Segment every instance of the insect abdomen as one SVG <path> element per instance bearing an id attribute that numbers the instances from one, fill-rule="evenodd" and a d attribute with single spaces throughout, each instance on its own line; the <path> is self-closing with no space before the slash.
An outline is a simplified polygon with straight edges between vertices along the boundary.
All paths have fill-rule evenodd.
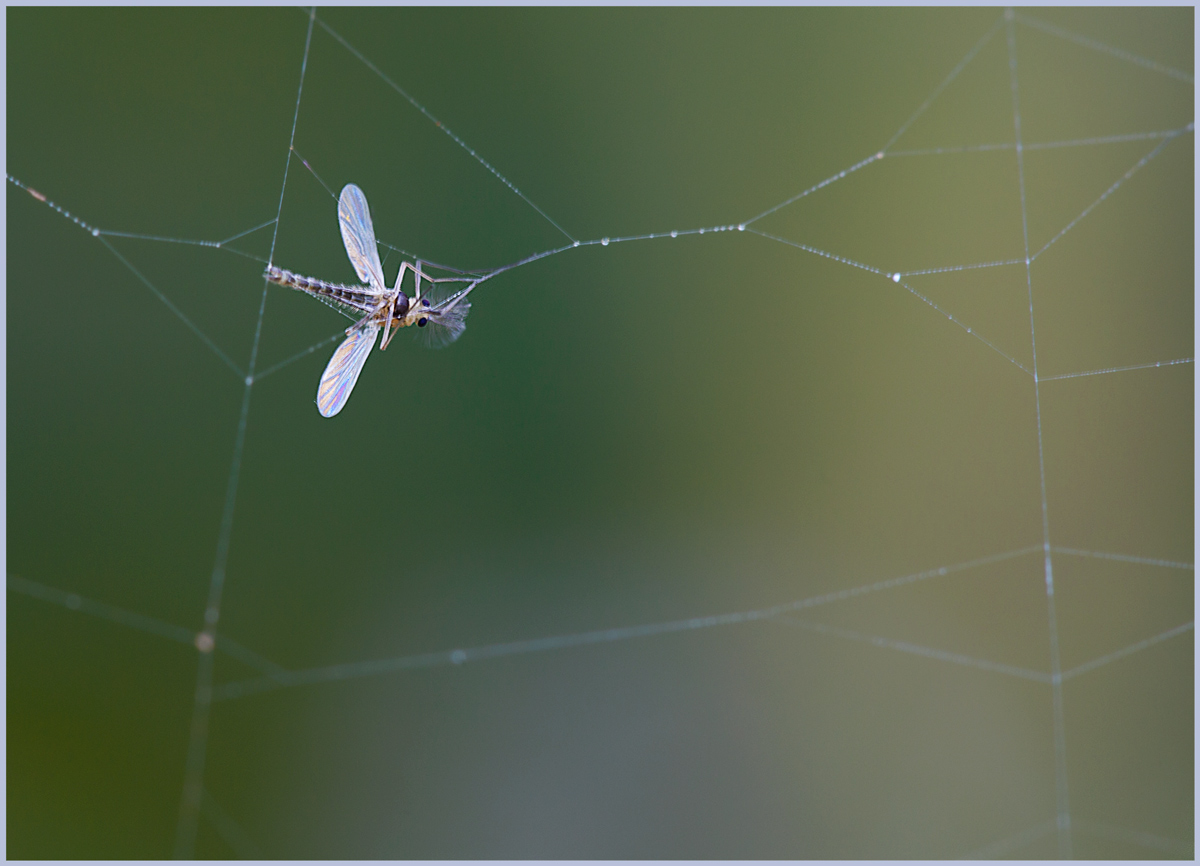
<path id="1" fill-rule="evenodd" d="M 330 297 L 356 307 L 374 307 L 374 298 L 359 287 L 331 283 L 311 277 L 305 277 L 272 265 L 267 268 L 264 276 L 269 281 L 288 288 L 316 295 Z"/>

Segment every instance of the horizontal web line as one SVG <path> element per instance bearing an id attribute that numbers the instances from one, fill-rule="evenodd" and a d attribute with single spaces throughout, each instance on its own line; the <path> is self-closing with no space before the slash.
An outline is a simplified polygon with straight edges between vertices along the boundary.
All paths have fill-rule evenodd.
<path id="1" fill-rule="evenodd" d="M 832 626 L 805 621 L 781 615 L 775 621 L 800 627 L 804 629 L 866 643 L 879 647 L 966 666 L 1049 684 L 1052 680 L 1049 674 L 999 663 L 955 653 L 882 637 L 865 634 Z"/>
<path id="2" fill-rule="evenodd" d="M 1051 547 L 1051 552 L 1074 556 L 1098 558 L 1111 560 L 1189 570 L 1194 570 L 1194 564 L 1153 558 L 1148 558 L 1121 554 L 1060 547 Z"/>
<path id="3" fill-rule="evenodd" d="M 1021 143 L 1024 151 L 1035 150 L 1075 147 L 1155 139 L 1170 138 L 1188 131 L 1191 127 L 1185 127 L 1180 129 L 1099 136 L 1087 138 L 1036 143 Z M 887 157 L 943 155 L 1016 149 L 1015 142 L 975 145 L 936 147 L 887 152 Z"/>
<path id="4" fill-rule="evenodd" d="M 971 270 L 1024 264 L 1024 258 L 1018 259 L 1001 260 L 990 262 L 951 266 L 946 266 L 910 271 L 899 271 L 900 277 L 905 277 Z"/>
<path id="5" fill-rule="evenodd" d="M 1112 47 L 1098 41 L 1030 17 L 1018 13 L 1014 18 L 1019 23 L 1116 57 L 1188 83 L 1193 83 L 1193 77 L 1181 71 L 1117 48 Z"/>
<path id="6" fill-rule="evenodd" d="M 993 555 L 965 562 L 756 610 L 556 636 L 405 656 L 396 658 L 333 665 L 285 673 L 277 676 L 231 683 L 214 689 L 213 700 L 233 699 L 281 687 L 331 682 L 414 669 L 478 661 L 507 656 L 577 647 L 769 619 L 785 613 L 806 609 L 1022 556 L 1041 551 L 1040 545 Z"/>
<path id="7" fill-rule="evenodd" d="M 1120 372 L 1169 366 L 1192 363 L 1194 359 L 1190 358 L 1184 358 L 1165 361 L 1100 369 L 1095 370 L 1039 377 L 1039 381 L 1046 381 L 1084 377 Z"/>

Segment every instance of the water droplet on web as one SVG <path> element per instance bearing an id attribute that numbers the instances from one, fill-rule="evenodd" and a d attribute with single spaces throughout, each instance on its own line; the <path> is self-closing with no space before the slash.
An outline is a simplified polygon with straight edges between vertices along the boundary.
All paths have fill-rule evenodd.
<path id="1" fill-rule="evenodd" d="M 606 246 L 610 243 L 610 239 L 606 237 L 601 240 L 601 242 L 602 246 Z"/>

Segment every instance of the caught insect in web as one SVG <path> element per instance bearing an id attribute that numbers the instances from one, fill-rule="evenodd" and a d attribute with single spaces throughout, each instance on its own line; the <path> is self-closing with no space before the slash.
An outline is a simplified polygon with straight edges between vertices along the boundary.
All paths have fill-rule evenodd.
<path id="1" fill-rule="evenodd" d="M 476 285 L 475 281 L 446 297 L 436 298 L 422 294 L 422 280 L 432 286 L 442 282 L 462 282 L 464 278 L 433 278 L 422 272 L 422 261 L 402 262 L 393 287 L 386 287 L 366 197 L 357 185 L 348 184 L 342 189 L 338 203 L 338 217 L 346 252 L 359 278 L 366 285 L 344 285 L 299 275 L 269 264 L 264 275 L 269 282 L 309 294 L 338 309 L 360 317 L 346 332 L 346 339 L 338 346 L 320 378 L 316 402 L 322 417 L 332 417 L 342 410 L 355 385 L 379 331 L 384 330 L 379 349 L 385 350 L 398 329 L 413 325 L 423 329 L 426 345 L 443 346 L 453 342 L 461 335 L 470 306 L 467 296 Z M 407 270 L 413 272 L 415 289 L 411 299 L 401 288 Z"/>

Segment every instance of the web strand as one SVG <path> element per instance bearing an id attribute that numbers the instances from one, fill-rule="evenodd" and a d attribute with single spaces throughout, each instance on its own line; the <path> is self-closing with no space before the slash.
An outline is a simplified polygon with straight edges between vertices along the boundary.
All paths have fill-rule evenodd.
<path id="1" fill-rule="evenodd" d="M 229 700 L 283 687 L 306 685 L 375 676 L 407 670 L 465 663 L 500 657 L 615 642 L 694 630 L 768 620 L 781 615 L 834 603 L 1040 552 L 1041 547 L 1028 547 L 928 570 L 760 609 L 699 617 L 635 626 L 612 628 L 580 633 L 405 656 L 398 658 L 349 663 L 288 672 L 276 677 L 228 683 L 214 691 L 214 701 Z"/>
<path id="2" fill-rule="evenodd" d="M 1194 622 L 1188 622 L 1156 635 L 1095 659 L 1062 673 L 1060 677 L 1060 681 L 1066 681 L 1134 654 L 1160 643 L 1193 630 Z"/>
<path id="3" fill-rule="evenodd" d="M 202 802 L 204 770 L 212 702 L 213 658 L 211 650 L 214 644 L 226 572 L 255 368 L 261 336 L 269 283 L 264 277 L 260 303 L 247 371 L 217 545 L 215 561 L 210 580 L 208 599 L 204 615 L 206 641 L 199 642 L 198 671 L 183 788 L 175 841 L 175 859 L 189 859 L 193 856 L 199 815 Z M 314 7 L 310 12 L 292 127 L 279 202 L 268 261 L 272 261 L 278 234 L 278 229 L 300 107 L 315 17 Z"/>
<path id="4" fill-rule="evenodd" d="M 177 856 L 192 856 L 198 818 L 202 814 L 239 856 L 257 856 L 257 850 L 204 788 L 204 763 L 212 701 L 243 697 L 273 689 L 380 675 L 410 669 L 449 665 L 768 620 L 875 647 L 1051 685 L 1054 717 L 1056 818 L 984 848 L 972 856 L 995 856 L 1031 844 L 1057 829 L 1060 855 L 1071 856 L 1071 830 L 1187 856 L 1191 846 L 1123 828 L 1072 821 L 1067 784 L 1062 683 L 1195 630 L 1190 621 L 1067 670 L 1061 671 L 1051 555 L 1083 557 L 1194 571 L 1191 563 L 1054 546 L 1050 544 L 1039 383 L 1193 363 L 1187 358 L 1047 376 L 1038 375 L 1031 264 L 1179 136 L 1194 130 L 1194 123 L 1182 129 L 1023 144 L 1016 67 L 1016 23 L 1043 31 L 1190 83 L 1192 76 L 1008 10 L 986 33 L 881 150 L 743 223 L 577 241 L 452 131 L 319 18 L 309 10 L 308 27 L 277 217 L 217 242 L 96 229 L 10 175 L 9 181 L 94 236 L 245 382 L 202 632 L 192 630 L 10 575 L 8 590 L 178 643 L 194 644 L 199 652 L 193 716 L 175 851 Z M 293 153 L 333 198 L 337 196 L 293 146 L 314 25 L 318 25 L 572 242 L 491 269 L 467 272 L 441 265 L 430 265 L 464 275 L 465 293 L 503 273 L 580 247 L 748 230 L 764 238 L 889 279 L 1032 377 L 1035 397 L 1043 532 L 1043 544 L 760 609 L 290 671 L 217 632 L 253 384 L 339 339 L 343 330 L 256 373 L 267 295 L 265 281 L 247 368 L 245 372 L 106 240 L 122 238 L 223 249 L 261 262 L 265 261 L 227 244 L 273 225 L 269 262 L 273 260 Z M 748 227 L 755 222 L 885 157 L 941 156 L 988 151 L 1014 151 L 1017 160 L 1025 257 L 893 273 L 835 254 Z M 798 619 L 788 614 L 1034 553 L 1043 554 L 1052 673 L 1046 673 Z M 899 151 L 889 150 L 1003 27 L 1006 31 L 1015 142 Z M 1159 143 L 1036 253 L 1030 254 L 1023 155 L 1025 151 L 1098 145 L 1156 139 Z M 905 282 L 906 277 L 1024 264 L 1026 269 L 1032 361 L 1031 370 Z M 214 649 L 260 672 L 264 676 L 213 687 Z M 396 246 L 380 242 L 391 251 L 421 259 Z"/>
<path id="5" fill-rule="evenodd" d="M 59 589 L 18 576 L 10 574 L 7 578 L 7 590 L 133 629 L 185 644 L 196 644 L 199 634 L 190 630 L 162 620 Z M 216 649 L 267 675 L 273 675 L 283 671 L 282 667 L 247 649 L 226 636 L 218 635 L 215 642 Z"/>
<path id="6" fill-rule="evenodd" d="M 1009 73 L 1015 137 L 1029 311 L 1029 318 L 1037 433 L 1044 554 L 1045 583 L 1052 683 L 1052 705 L 1054 736 L 1058 852 L 1062 859 L 1072 858 L 1072 845 L 1070 833 L 1070 811 L 1065 738 L 1065 724 L 1062 689 L 1062 676 L 1050 541 L 1040 391 L 1038 379 L 1037 351 L 1027 208 L 1022 143 L 1015 30 L 1012 20 L 1014 11 L 1010 8 L 1005 10 Z"/>
<path id="7" fill-rule="evenodd" d="M 830 635 L 868 644 L 879 648 L 883 648 L 959 665 L 1048 684 L 1052 681 L 1048 674 L 946 651 L 827 625 L 784 616 L 778 617 L 776 621 L 821 634 Z"/>
<path id="8" fill-rule="evenodd" d="M 1051 551 L 1067 555 L 1096 558 L 1179 569 L 1194 570 L 1194 565 L 1190 563 L 1185 563 L 1168 560 L 1118 554 L 1061 547 L 1054 546 Z"/>
<path id="9" fill-rule="evenodd" d="M 1022 148 L 1026 151 L 1050 149 L 1070 148 L 1166 138 L 1171 138 L 1192 130 L 1192 125 L 1180 129 L 1123 134 L 1076 139 L 1024 144 Z M 1016 146 L 1013 142 L 1002 143 L 926 148 L 886 152 L 885 157 L 938 156 L 982 152 L 1014 150 Z"/>
<path id="10" fill-rule="evenodd" d="M 958 76 L 974 58 L 990 41 L 1003 24 L 1004 20 L 1002 15 L 992 25 L 972 48 L 967 53 L 958 64 L 925 101 L 901 126 L 899 130 L 891 137 L 881 150 L 884 155 L 889 149 L 933 103 L 937 98 Z"/>
<path id="11" fill-rule="evenodd" d="M 1034 261 L 1071 230 L 1142 168 L 1162 152 L 1163 148 L 1182 133 L 1167 137 L 1143 157 L 1083 211 L 1041 248 L 1029 258 Z M 1193 130 L 1193 124 L 1189 124 L 1184 131 L 1189 132 Z"/>
<path id="12" fill-rule="evenodd" d="M 964 856 L 964 860 L 972 861 L 979 860 L 995 860 L 1033 844 L 1056 831 L 1058 824 L 1057 820 L 1050 820 L 1021 831 L 998 841 L 978 849 Z"/>
<path id="13" fill-rule="evenodd" d="M 320 18 L 316 18 L 316 22 L 355 57 L 449 137 L 553 226 L 570 240 L 575 241 L 574 237 L 493 166 L 388 76 Z"/>
<path id="14" fill-rule="evenodd" d="M 1112 47 L 1098 41 L 1047 23 L 1023 14 L 1016 14 L 1015 19 L 1018 23 L 1107 54 L 1190 84 L 1194 83 L 1193 76 L 1181 71 L 1123 50 Z"/>

